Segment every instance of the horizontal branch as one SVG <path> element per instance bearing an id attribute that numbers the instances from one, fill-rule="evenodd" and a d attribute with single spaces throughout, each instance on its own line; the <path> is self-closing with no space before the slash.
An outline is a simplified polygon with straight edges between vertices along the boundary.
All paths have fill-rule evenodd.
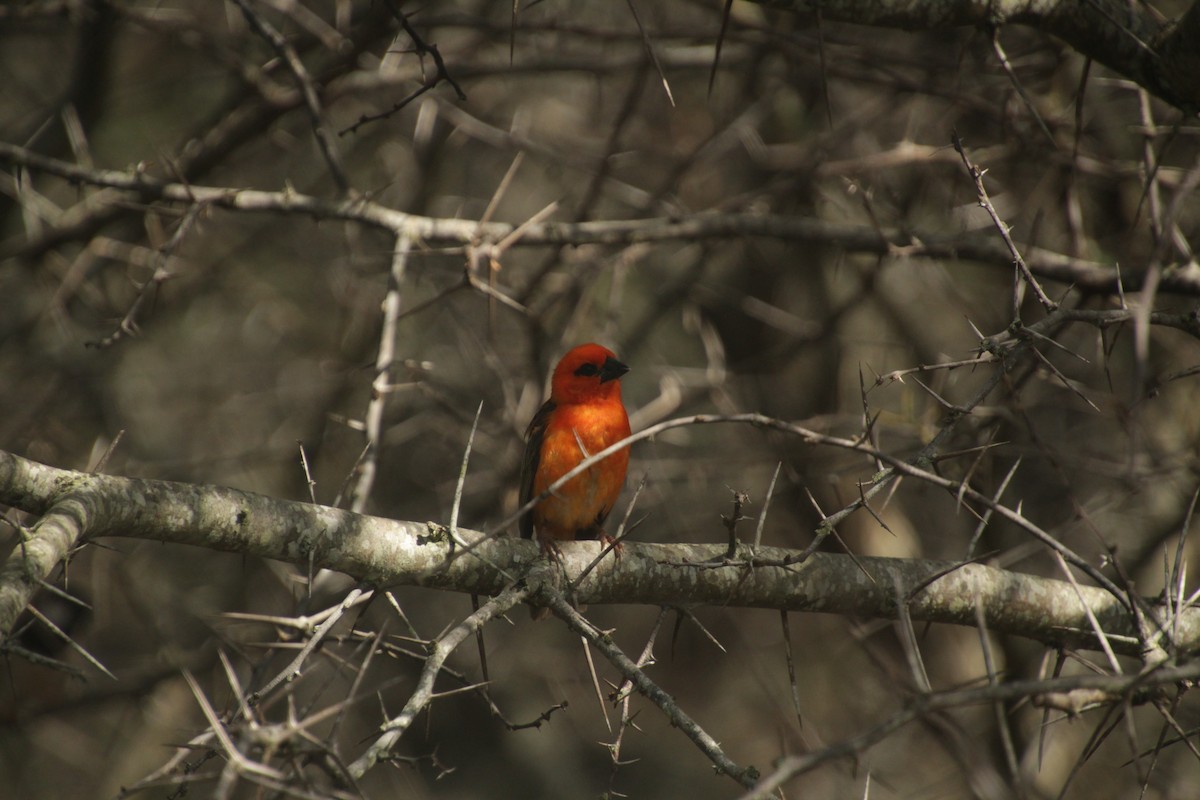
<path id="1" fill-rule="evenodd" d="M 758 237 L 825 245 L 851 252 L 909 258 L 961 259 L 1010 268 L 1013 259 L 1005 244 L 989 234 L 947 234 L 896 229 L 771 214 L 706 212 L 684 217 L 594 221 L 577 223 L 535 222 L 520 226 L 522 233 L 513 246 L 575 245 L 594 244 L 621 246 L 641 243 Z M 353 221 L 431 245 L 463 245 L 503 241 L 519 227 L 511 223 L 428 217 L 404 213 L 363 198 L 329 200 L 296 192 L 200 186 L 162 180 L 145 173 L 90 169 L 39 155 L 19 146 L 0 142 L 0 162 L 115 191 L 108 203 L 128 203 L 127 192 L 142 202 L 157 201 L 203 205 L 248 212 L 304 215 L 312 218 Z M 1146 271 L 1109 265 L 1031 246 L 1023 251 L 1026 264 L 1040 278 L 1070 284 L 1080 291 L 1105 294 L 1116 293 L 1119 283 L 1126 292 L 1141 289 Z M 1183 268 L 1163 271 L 1157 293 L 1200 296 L 1200 270 Z M 20 238 L 0 244 L 0 259 L 24 255 L 26 248 L 38 249 L 43 245 Z M 71 229 L 77 222 L 68 211 L 55 224 Z M 97 204 L 85 200 L 83 213 L 95 213 Z"/>
<path id="2" fill-rule="evenodd" d="M 1024 636 L 1055 645 L 1095 646 L 1095 639 L 1081 597 L 1109 637 L 1113 650 L 1134 655 L 1143 652 L 1133 623 L 1117 598 L 1100 589 L 1046 579 L 974 564 L 956 565 L 935 561 L 815 554 L 801 564 L 795 551 L 764 547 L 740 554 L 738 563 L 721 563 L 726 545 L 626 543 L 621 559 L 604 559 L 573 591 L 576 601 L 591 604 L 700 604 L 823 612 L 895 619 L 908 595 L 908 614 L 913 620 L 975 625 L 978 604 L 990 629 Z M 228 488 L 80 473 L 51 467 L 0 451 L 0 502 L 37 515 L 69 505 L 73 522 L 83 537 L 119 536 L 185 544 L 267 558 L 337 570 L 375 586 L 408 585 L 490 595 L 503 591 L 511 575 L 525 575 L 540 556 L 536 543 L 507 537 L 484 538 L 484 534 L 460 528 L 457 535 L 471 547 L 471 554 L 451 559 L 453 546 L 447 529 L 437 524 L 389 520 L 307 503 L 293 502 Z M 0 631 L 6 632 L 57 559 L 26 561 L 18 547 L 0 574 Z M 1200 610 L 1188 609 L 1170 630 L 1178 649 L 1200 648 Z M 569 577 L 581 575 L 598 551 L 596 541 L 563 544 L 563 564 Z M 11 577 L 22 573 L 32 580 L 13 582 Z"/>

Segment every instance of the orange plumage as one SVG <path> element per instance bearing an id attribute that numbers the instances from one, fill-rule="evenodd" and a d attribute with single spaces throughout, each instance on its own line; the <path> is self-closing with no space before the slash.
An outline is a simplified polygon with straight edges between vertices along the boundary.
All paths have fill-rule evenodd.
<path id="1" fill-rule="evenodd" d="M 550 396 L 528 425 L 521 483 L 520 501 L 523 506 L 588 457 L 627 437 L 631 430 L 620 392 L 620 379 L 629 369 L 609 350 L 597 344 L 584 344 L 570 350 L 555 367 Z M 558 542 L 579 539 L 608 538 L 601 527 L 614 506 L 624 484 L 630 453 L 626 447 L 598 462 L 550 494 L 521 519 L 520 528 L 523 538 L 536 537 L 545 552 L 556 552 Z"/>

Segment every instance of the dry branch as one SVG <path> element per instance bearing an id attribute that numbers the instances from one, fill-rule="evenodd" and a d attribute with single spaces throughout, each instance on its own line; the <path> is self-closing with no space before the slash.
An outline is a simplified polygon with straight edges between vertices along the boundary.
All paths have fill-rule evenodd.
<path id="1" fill-rule="evenodd" d="M 387 520 L 311 504 L 281 500 L 228 488 L 87 474 L 56 469 L 0 451 L 0 502 L 55 520 L 64 514 L 71 520 L 71 534 L 16 549 L 0 573 L 0 630 L 7 632 L 36 587 L 76 539 L 117 536 L 195 545 L 220 550 L 337 570 L 370 584 L 420 586 L 495 596 L 506 588 L 506 579 L 493 565 L 513 574 L 524 574 L 539 558 L 534 543 L 459 528 L 459 537 L 481 557 L 450 558 L 454 550 L 447 529 L 438 524 Z M 1050 580 L 980 565 L 816 553 L 800 564 L 797 551 L 766 547 L 740 550 L 738 560 L 724 560 L 725 545 L 628 543 L 621 560 L 604 560 L 575 590 L 574 599 L 581 603 L 704 604 L 836 613 L 895 619 L 905 610 L 912 620 L 975 625 L 978 604 L 989 629 L 1028 637 L 1053 645 L 1096 646 L 1088 613 L 1095 616 L 1115 651 L 1137 656 L 1146 649 L 1120 598 L 1097 588 Z M 1169 649 L 1186 651 L 1200 648 L 1200 609 L 1188 608 L 1171 626 L 1159 619 L 1159 636 Z M 566 543 L 562 561 L 569 577 L 577 578 L 598 551 L 596 542 Z M 904 610 L 897 600 L 911 594 Z"/>
<path id="2" fill-rule="evenodd" d="M 623 246 L 642 243 L 754 237 L 834 246 L 849 252 L 895 257 L 969 260 L 1010 268 L 1013 255 L 1004 244 L 987 235 L 915 231 L 772 214 L 705 212 L 683 217 L 565 223 L 549 221 L 526 224 L 516 246 L 601 244 Z M 161 179 L 147 173 L 89 169 L 40 155 L 18 146 L 0 142 L 0 162 L 60 177 L 71 182 L 108 188 L 116 193 L 98 193 L 80 204 L 86 213 L 97 213 L 97 202 L 117 207 L 133 200 L 207 205 L 230 210 L 352 221 L 431 245 L 471 245 L 480 241 L 499 242 L 512 235 L 518 226 L 510 223 L 441 218 L 404 213 L 366 199 L 329 200 L 288 190 L 276 192 L 245 188 L 190 185 Z M 1038 278 L 1070 284 L 1083 293 L 1109 294 L 1141 289 L 1147 271 L 1100 263 L 1037 247 L 1026 247 L 1023 260 Z M 1200 269 L 1182 264 L 1160 277 L 1158 293 L 1200 296 Z M 39 248 L 49 232 L 39 239 L 0 242 L 0 259 L 28 256 Z M 79 222 L 68 210 L 59 221 L 65 237 Z"/>
<path id="3" fill-rule="evenodd" d="M 1032 3 L 1019 0 L 977 0 L 970 2 L 876 2 L 872 0 L 803 0 L 773 4 L 797 11 L 820 14 L 824 20 L 912 30 L 931 30 L 949 27 L 972 26 L 996 29 L 1012 23 L 1027 26 L 1062 39 L 1078 52 L 1137 82 L 1160 98 L 1183 110 L 1200 108 L 1200 53 L 1194 45 L 1200 36 L 1200 4 L 1195 3 L 1177 20 L 1163 20 L 1156 10 L 1142 5 L 1131 5 L 1120 0 L 1099 0 Z"/>

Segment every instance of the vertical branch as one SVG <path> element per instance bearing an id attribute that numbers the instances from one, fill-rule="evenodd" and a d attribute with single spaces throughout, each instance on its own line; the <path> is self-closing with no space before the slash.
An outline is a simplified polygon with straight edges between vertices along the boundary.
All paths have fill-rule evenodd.
<path id="1" fill-rule="evenodd" d="M 267 41 L 283 60 L 295 79 L 310 117 L 314 134 L 323 157 L 340 192 L 344 195 L 351 189 L 336 144 L 325 119 L 325 114 L 313 82 L 298 54 L 285 37 L 257 13 L 249 4 L 248 0 L 234 0 L 251 26 Z"/>
<path id="2" fill-rule="evenodd" d="M 405 277 L 407 261 L 411 248 L 411 235 L 403 229 L 397 236 L 388 282 L 388 287 L 383 304 L 383 320 L 371 396 L 364 419 L 364 430 L 367 441 L 367 450 L 361 461 L 359 479 L 352 495 L 351 510 L 358 514 L 363 512 L 372 490 L 377 470 L 378 444 L 381 438 L 383 417 L 395 359 L 396 333 L 402 298 L 401 289 Z"/>
<path id="3" fill-rule="evenodd" d="M 85 534 L 88 515 L 71 507 L 77 505 L 69 499 L 54 505 L 30 530 L 20 529 L 22 539 L 13 550 L 0 571 L 0 642 L 6 639 L 22 610 L 26 608 L 46 577 Z"/>
<path id="4" fill-rule="evenodd" d="M 1058 304 L 1048 297 L 1030 270 L 1011 235 L 1011 229 L 1001 218 L 991 202 L 982 179 L 986 171 L 973 164 L 968 156 L 961 140 L 955 132 L 953 139 L 953 145 L 974 183 L 976 190 L 979 204 L 989 215 L 1011 254 L 1015 265 L 1024 281 L 1034 292 L 1039 302 L 1048 313 L 1057 309 Z"/>

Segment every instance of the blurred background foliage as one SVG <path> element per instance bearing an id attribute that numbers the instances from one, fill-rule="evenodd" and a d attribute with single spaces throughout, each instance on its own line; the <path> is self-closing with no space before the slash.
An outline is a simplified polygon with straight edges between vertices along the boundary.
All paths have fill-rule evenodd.
<path id="1" fill-rule="evenodd" d="M 313 79 L 353 192 L 412 215 L 479 220 L 520 158 L 491 218 L 519 224 L 556 202 L 552 220 L 577 221 L 753 212 L 899 230 L 908 235 L 996 237 L 950 140 L 960 135 L 1017 242 L 1142 274 L 1157 257 L 1166 271 L 1191 271 L 1200 209 L 1192 195 L 1200 128 L 1115 74 L 1085 61 L 1053 37 L 1015 26 L 998 32 L 1026 102 L 982 30 L 893 31 L 829 23 L 736 2 L 710 91 L 721 3 L 638 3 L 659 73 L 627 3 L 537 3 L 513 12 L 506 4 L 455 2 L 403 7 L 423 41 L 436 46 L 466 100 L 444 81 L 390 115 L 347 129 L 402 102 L 435 73 L 385 3 L 265 1 L 250 7 L 289 39 Z M 879 447 L 906 458 L 931 437 L 946 410 L 912 378 L 875 387 L 876 374 L 968 357 L 1013 320 L 1012 268 L 1002 264 L 875 255 L 849 245 L 747 235 L 630 244 L 510 247 L 486 277 L 524 311 L 462 288 L 465 249 L 417 241 L 399 289 L 403 307 L 369 514 L 446 522 L 475 407 L 483 403 L 461 522 L 484 529 L 514 510 L 523 433 L 557 355 L 581 340 L 608 343 L 634 368 L 622 383 L 636 429 L 682 413 L 757 411 L 849 437 L 862 433 L 865 401 Z M 308 500 L 302 442 L 320 503 L 337 498 L 361 455 L 394 239 L 359 223 L 152 203 L 8 166 L 0 184 L 0 447 L 56 466 L 89 469 L 120 435 L 105 472 L 222 485 Z M 340 197 L 290 72 L 233 2 L 18 3 L 0 18 L 0 140 L 95 170 L 138 171 L 195 184 Z M 233 702 L 215 654 L 224 647 L 249 685 L 291 658 L 267 649 L 277 630 L 223 613 L 291 614 L 337 603 L 349 581 L 328 576 L 306 602 L 302 569 L 192 549 L 115 539 L 82 548 L 58 581 L 94 605 L 76 638 L 118 677 L 114 683 L 67 651 L 86 681 L 10 659 L 1 666 L 0 795 L 24 798 L 113 797 L 157 767 L 205 724 L 179 669 L 194 671 L 219 710 Z M 950 450 L 999 445 L 938 466 L 990 494 L 1019 459 L 1005 502 L 1096 563 L 1113 547 L 1143 594 L 1156 593 L 1197 482 L 1200 415 L 1195 376 L 1154 382 L 1200 361 L 1196 340 L 1180 330 L 1151 329 L 1145 360 L 1136 358 L 1133 326 L 1066 326 L 1042 363 L 1023 363 L 958 430 Z M 648 708 L 623 740 L 619 768 L 578 641 L 556 624 L 514 620 L 487 632 L 492 697 L 511 720 L 526 721 L 567 700 L 538 730 L 508 731 L 472 693 L 442 699 L 401 744 L 411 763 L 377 767 L 360 786 L 365 797 L 738 796 L 686 739 Z M 914 688 L 893 624 L 792 614 L 802 726 L 794 713 L 777 613 L 694 608 L 721 648 L 694 624 L 667 619 L 650 673 L 739 761 L 766 770 L 775 758 L 847 739 L 887 717 Z M 932 716 L 860 754 L 797 778 L 789 794 L 870 797 L 1089 797 L 1194 798 L 1200 791 L 1196 757 L 1179 745 L 1132 767 L 1134 740 L 1118 731 L 1071 775 L 1100 717 L 1043 726 L 1042 712 L 1020 703 L 1005 709 L 1020 769 L 1008 773 L 992 708 Z M 775 466 L 782 465 L 763 538 L 769 545 L 804 547 L 823 513 L 851 502 L 878 467 L 864 458 L 737 425 L 676 429 L 634 449 L 630 485 L 646 477 L 635 540 L 721 542 L 733 489 L 748 491 L 757 517 Z M 890 530 L 860 512 L 839 529 L 853 553 L 961 559 L 978 519 L 941 491 L 906 480 L 876 509 Z M 413 687 L 417 659 L 379 658 L 338 737 L 348 752 L 375 728 L 382 708 L 395 713 Z M 977 631 L 935 626 L 918 633 L 935 689 L 986 681 Z M 291 692 L 302 712 L 345 699 L 362 653 L 350 639 L 328 647 Z M 1054 560 L 1011 525 L 993 519 L 979 549 L 1004 567 L 1061 577 Z M 465 596 L 401 588 L 394 595 L 418 635 L 429 638 L 470 611 Z M 656 609 L 591 608 L 629 653 L 641 652 Z M 1037 676 L 1045 653 L 1029 641 L 993 636 L 998 668 L 1009 678 Z M 915 375 L 947 402 L 965 402 L 987 373 L 968 368 Z M 1047 282 L 1050 295 L 1083 309 L 1119 308 L 1120 297 Z M 402 631 L 392 607 L 376 601 L 358 624 Z M 1145 299 L 1167 312 L 1195 308 L 1193 294 L 1168 290 Z M 1134 714 L 1137 748 L 1153 746 L 1163 718 Z M 450 661 L 468 682 L 479 680 L 478 656 L 466 648 Z M 1173 710 L 1183 731 L 1200 724 L 1193 702 Z M 136 332 L 112 338 L 141 295 Z M 159 786 L 137 797 L 182 797 L 177 786 Z M 1025 299 L 1021 316 L 1034 322 L 1041 308 Z"/>

